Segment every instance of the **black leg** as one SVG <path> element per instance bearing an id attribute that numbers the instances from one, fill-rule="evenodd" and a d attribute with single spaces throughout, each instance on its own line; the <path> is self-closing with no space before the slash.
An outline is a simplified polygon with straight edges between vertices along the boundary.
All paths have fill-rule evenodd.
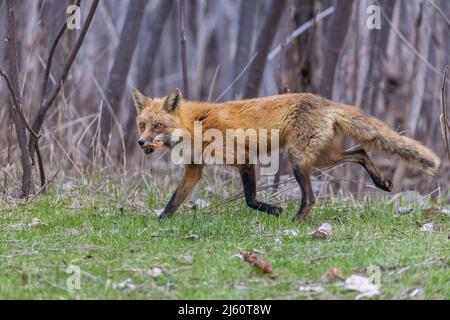
<path id="1" fill-rule="evenodd" d="M 341 162 L 355 162 L 363 166 L 366 171 L 369 175 L 374 184 L 379 188 L 385 191 L 390 192 L 392 191 L 393 185 L 391 181 L 382 177 L 377 168 L 368 155 L 365 150 L 361 149 L 357 149 L 357 150 L 346 152 L 344 154 Z"/>
<path id="2" fill-rule="evenodd" d="M 201 179 L 202 175 L 202 171 L 203 167 L 200 165 L 186 165 L 183 177 L 178 187 L 172 196 L 167 205 L 163 213 L 158 218 L 165 218 L 174 214 L 179 207 L 183 202 L 190 194 L 199 180 Z"/>
<path id="3" fill-rule="evenodd" d="M 315 199 L 311 183 L 310 177 L 311 173 L 309 169 L 303 168 L 299 165 L 295 164 L 294 167 L 294 175 L 300 187 L 302 195 L 300 208 L 293 220 L 305 220 L 308 216 L 315 202 Z"/>
<path id="4" fill-rule="evenodd" d="M 248 206 L 253 209 L 271 214 L 277 216 L 282 212 L 282 207 L 275 206 L 261 202 L 256 199 L 256 188 L 255 169 L 255 165 L 243 165 L 239 167 L 239 170 L 243 184 L 245 199 Z"/>

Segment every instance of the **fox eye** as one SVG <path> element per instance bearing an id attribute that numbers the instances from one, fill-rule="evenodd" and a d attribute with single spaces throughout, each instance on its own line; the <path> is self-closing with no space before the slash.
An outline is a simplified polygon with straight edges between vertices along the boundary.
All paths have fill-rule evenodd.
<path id="1" fill-rule="evenodd" d="M 155 124 L 154 128 L 157 129 L 161 129 L 163 126 L 164 125 L 160 123 L 156 123 L 158 124 Z"/>
<path id="2" fill-rule="evenodd" d="M 140 129 L 144 130 L 146 125 L 144 124 L 146 123 L 140 123 Z"/>

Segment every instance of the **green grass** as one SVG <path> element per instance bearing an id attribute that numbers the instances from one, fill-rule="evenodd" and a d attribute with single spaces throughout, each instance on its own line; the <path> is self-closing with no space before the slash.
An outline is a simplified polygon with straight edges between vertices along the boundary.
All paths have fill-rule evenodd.
<path id="1" fill-rule="evenodd" d="M 259 213 L 247 208 L 241 200 L 219 208 L 198 212 L 188 211 L 168 220 L 160 221 L 153 217 L 148 208 L 160 208 L 163 204 L 150 195 L 144 208 L 126 206 L 122 209 L 117 209 L 117 196 L 93 195 L 82 192 L 66 195 L 54 191 L 27 204 L 15 205 L 0 204 L 0 298 L 9 299 L 309 299 L 354 299 L 358 293 L 344 289 L 341 281 L 327 283 L 321 278 L 330 267 L 339 267 L 345 277 L 355 274 L 365 274 L 368 266 L 378 266 L 381 272 L 381 291 L 375 299 L 450 299 L 449 240 L 449 215 L 441 214 L 427 220 L 419 208 L 409 215 L 396 215 L 394 206 L 386 201 L 368 201 L 359 205 L 343 202 L 338 205 L 324 202 L 318 204 L 305 224 L 293 223 L 290 219 L 295 211 L 296 204 L 288 203 L 282 216 L 278 218 Z M 273 275 L 265 275 L 235 256 L 240 250 L 258 250 L 261 257 L 273 266 Z M 70 275 L 66 271 L 70 264 L 81 268 L 81 290 L 69 290 L 65 283 Z M 309 235 L 325 221 L 333 226 L 333 233 L 325 240 L 315 239 Z M 321 285 L 324 291 L 310 293 L 298 290 L 305 285 Z M 420 227 L 431 221 L 438 230 L 431 233 L 419 232 Z M 152 267 L 162 268 L 164 274 L 155 278 L 146 273 Z M 120 289 L 116 285 L 130 278 L 132 285 Z M 29 228 L 34 217 L 44 223 Z M 416 289 L 421 289 L 418 295 L 409 298 L 409 293 Z"/>

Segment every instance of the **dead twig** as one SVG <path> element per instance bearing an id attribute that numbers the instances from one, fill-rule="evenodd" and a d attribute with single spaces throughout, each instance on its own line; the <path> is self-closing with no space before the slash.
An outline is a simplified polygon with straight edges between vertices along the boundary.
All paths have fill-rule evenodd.
<path id="1" fill-rule="evenodd" d="M 26 201 L 26 203 L 30 203 L 31 202 L 38 197 L 41 193 L 45 191 L 49 184 L 53 183 L 53 182 L 57 177 L 61 170 L 62 169 L 58 169 L 54 176 L 49 180 L 46 182 L 44 186 L 33 195 L 30 199 Z"/>
<path id="2" fill-rule="evenodd" d="M 441 95 L 442 108 L 441 123 L 443 138 L 446 145 L 447 152 L 449 163 L 450 161 L 450 146 L 448 134 L 450 131 L 450 125 L 448 121 L 447 109 L 446 100 L 446 93 L 448 74 L 449 70 L 449 66 L 447 65 L 444 72 L 444 76 L 442 88 L 442 97 Z"/>
<path id="3" fill-rule="evenodd" d="M 181 58 L 183 78 L 183 86 L 184 90 L 183 95 L 189 100 L 189 83 L 188 78 L 187 55 L 186 43 L 185 26 L 185 21 L 186 15 L 185 4 L 185 0 L 179 0 L 179 18 L 180 34 L 181 54 Z"/>
<path id="4" fill-rule="evenodd" d="M 3 70 L 0 66 L 0 76 L 4 78 L 7 85 L 7 87 L 11 95 L 13 102 L 14 106 L 19 114 L 25 126 L 32 136 L 34 136 L 37 141 L 40 137 L 40 135 L 36 134 L 34 130 L 31 127 L 29 123 L 24 114 L 19 102 L 18 98 L 15 93 L 12 86 L 11 82 L 8 76 Z"/>
<path id="5" fill-rule="evenodd" d="M 99 0 L 94 0 L 91 7 L 79 37 L 65 64 L 58 81 L 49 97 L 47 94 L 48 79 L 49 79 L 52 62 L 57 46 L 66 30 L 67 28 L 66 21 L 60 29 L 54 41 L 50 50 L 45 72 L 42 90 L 39 110 L 33 121 L 32 127 L 35 132 L 39 132 L 43 123 L 47 112 L 57 97 L 65 81 L 79 51 L 87 33 L 99 3 Z M 30 136 L 28 147 L 33 166 L 35 162 L 34 159 L 35 152 L 37 154 L 41 183 L 42 187 L 45 191 L 46 182 L 45 171 L 41 154 L 38 148 L 38 140 L 35 136 Z M 81 0 L 77 0 L 75 4 L 78 6 L 81 4 Z"/>

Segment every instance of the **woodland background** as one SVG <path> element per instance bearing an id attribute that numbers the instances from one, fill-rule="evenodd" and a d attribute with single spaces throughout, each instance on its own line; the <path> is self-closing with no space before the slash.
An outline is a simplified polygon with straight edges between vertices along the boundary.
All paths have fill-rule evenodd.
<path id="1" fill-rule="evenodd" d="M 431 178 L 414 170 L 408 170 L 395 158 L 376 156 L 376 162 L 386 176 L 393 176 L 397 191 L 412 189 L 423 193 L 448 197 L 449 165 L 440 122 L 442 112 L 441 93 L 445 67 L 450 61 L 450 1 L 442 0 L 425 1 L 417 0 L 380 1 L 352 0 L 130 0 L 81 1 L 82 23 L 85 27 L 91 11 L 92 22 L 86 33 L 81 30 L 63 30 L 67 6 L 74 1 L 52 0 L 0 0 L 0 64 L 9 78 L 19 106 L 25 117 L 41 136 L 38 142 L 41 168 L 31 165 L 30 154 L 34 154 L 29 132 L 18 112 L 4 79 L 0 79 L 0 160 L 1 168 L 0 193 L 28 195 L 38 191 L 57 175 L 61 180 L 84 181 L 111 174 L 129 177 L 145 172 L 156 175 L 151 169 L 170 166 L 168 154 L 147 158 L 136 147 L 135 115 L 129 89 L 136 86 L 149 96 L 163 96 L 176 87 L 182 88 L 184 96 L 196 100 L 224 101 L 230 99 L 270 95 L 287 92 L 312 92 L 342 102 L 359 106 L 367 112 L 385 121 L 397 130 L 417 139 L 434 149 L 443 159 L 443 167 L 437 177 Z M 331 189 L 360 194 L 368 190 L 360 181 L 369 181 L 363 171 L 354 166 L 345 166 L 321 176 L 327 178 Z M 368 17 L 367 9 L 372 3 L 382 6 L 381 30 L 369 30 L 366 25 Z M 290 42 L 286 40 L 308 21 L 311 27 Z M 46 71 L 52 47 L 56 48 L 46 87 Z M 277 55 L 270 55 L 278 45 L 280 49 Z M 55 39 L 60 39 L 58 46 L 53 46 Z M 349 147 L 349 141 L 342 141 Z"/>

